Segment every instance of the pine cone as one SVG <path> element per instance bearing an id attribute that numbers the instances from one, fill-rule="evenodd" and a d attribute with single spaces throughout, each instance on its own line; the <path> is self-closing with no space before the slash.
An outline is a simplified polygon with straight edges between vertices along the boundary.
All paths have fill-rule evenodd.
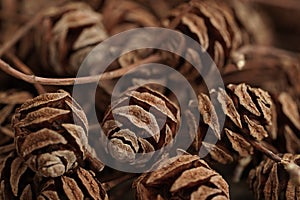
<path id="1" fill-rule="evenodd" d="M 130 0 L 112 0 L 107 3 L 103 10 L 103 22 L 110 35 L 113 35 L 125 31 L 136 28 L 143 27 L 160 27 L 160 20 L 152 13 L 150 9 L 138 2 Z M 123 55 L 118 58 L 118 66 L 123 67 L 127 67 L 127 66 L 143 59 L 154 53 L 154 49 L 140 49 L 129 52 Z M 149 40 L 142 32 L 137 38 L 131 39 L 128 41 L 121 41 L 125 43 L 119 44 L 119 45 L 122 49 L 126 49 L 127 44 L 139 44 L 139 43 L 143 44 L 145 40 Z"/>
<path id="2" fill-rule="evenodd" d="M 274 115 L 277 119 L 273 124 L 277 123 L 278 131 L 272 138 L 275 141 L 268 141 L 276 147 L 279 152 L 300 153 L 300 125 L 299 106 L 300 88 L 297 80 L 300 79 L 300 61 L 298 57 L 289 52 L 278 49 L 267 47 L 257 52 L 254 45 L 254 47 L 248 47 L 245 51 L 241 50 L 236 56 L 235 63 L 225 67 L 224 75 L 223 77 L 225 83 L 239 83 L 244 82 L 256 87 L 259 87 L 269 92 L 276 107 L 276 115 Z"/>
<path id="3" fill-rule="evenodd" d="M 203 200 L 208 199 L 229 199 L 229 192 L 228 185 L 221 175 L 220 175 L 209 167 L 205 161 L 201 160 L 198 156 L 188 155 L 181 155 L 170 159 L 167 163 L 163 163 L 159 169 L 150 173 L 141 175 L 136 181 L 134 185 L 136 191 L 137 199 L 142 200 L 150 200 L 155 199 L 159 200 L 170 199 L 182 199 L 187 200 L 189 199 L 194 200 L 199 199 Z"/>
<path id="4" fill-rule="evenodd" d="M 58 200 L 88 199 L 108 200 L 108 196 L 107 196 L 106 192 L 101 184 L 95 177 L 93 173 L 84 169 L 80 167 L 73 172 L 68 174 L 63 175 L 63 176 L 48 180 L 42 185 L 41 190 L 37 198 L 39 200 L 45 200 L 49 199 Z"/>
<path id="5" fill-rule="evenodd" d="M 180 121 L 180 112 L 177 106 L 167 98 L 160 93 L 149 88 L 149 87 L 144 86 L 133 89 L 127 91 L 115 101 L 107 111 L 101 125 L 104 133 L 113 146 L 109 144 L 104 144 L 106 151 L 110 153 L 118 161 L 130 163 L 144 163 L 148 161 L 145 158 L 134 155 L 137 153 L 150 153 L 160 149 L 170 143 L 174 137 L 179 127 Z"/>
<path id="6" fill-rule="evenodd" d="M 25 102 L 21 107 L 17 109 L 12 122 L 15 133 L 15 141 L 17 152 L 25 161 L 32 170 L 43 176 L 50 177 L 55 177 L 63 175 L 63 174 L 76 166 L 78 162 L 82 162 L 86 156 L 86 148 L 88 147 L 87 136 L 88 126 L 86 116 L 81 108 L 67 92 L 61 90 L 56 93 L 46 93 Z M 74 122 L 81 124 L 76 126 Z"/>
<path id="7" fill-rule="evenodd" d="M 36 187 L 35 182 L 35 173 L 29 168 L 27 166 L 21 157 L 18 157 L 17 153 L 12 149 L 8 156 L 6 156 L 4 160 L 1 164 L 0 172 L 1 176 L 0 179 L 1 183 L 0 188 L 0 199 L 25 200 L 35 199 L 35 191 Z"/>
<path id="8" fill-rule="evenodd" d="M 107 34 L 102 23 L 102 16 L 98 13 L 94 12 L 87 4 L 81 3 L 70 3 L 60 7 L 52 7 L 45 11 L 44 17 L 42 23 L 35 32 L 36 36 L 36 44 L 39 55 L 40 53 L 41 66 L 45 67 L 44 70 L 49 73 L 54 72 L 55 74 L 64 76 L 69 75 L 76 75 L 82 61 L 95 46 L 107 38 Z"/>
<path id="9" fill-rule="evenodd" d="M 226 91 L 220 88 L 218 91 L 212 91 L 211 96 L 212 100 L 205 94 L 198 95 L 199 101 L 198 109 L 200 113 L 201 119 L 199 127 L 199 132 L 192 147 L 197 153 L 202 145 L 208 150 L 212 158 L 217 161 L 224 164 L 233 161 L 233 157 L 237 152 L 240 157 L 246 157 L 253 154 L 254 149 L 249 142 L 249 140 L 261 141 L 276 134 L 276 127 L 273 126 L 273 120 L 276 120 L 273 115 L 273 103 L 269 94 L 259 88 L 253 88 L 245 84 L 234 85 L 232 84 L 226 86 Z M 216 145 L 204 141 L 208 127 L 210 127 L 215 135 L 219 140 Z M 226 117 L 223 132 L 218 117 L 213 102 L 222 106 L 222 110 L 220 114 L 224 113 Z M 194 127 L 198 127 L 190 116 L 189 122 L 192 131 L 196 131 Z"/>
<path id="10" fill-rule="evenodd" d="M 193 0 L 188 3 L 183 3 L 173 10 L 164 23 L 165 27 L 173 28 L 191 37 L 201 44 L 202 48 L 207 51 L 219 68 L 222 68 L 227 61 L 233 51 L 245 43 L 248 43 L 248 37 L 242 27 L 239 26 L 239 21 L 235 17 L 234 11 L 230 7 L 229 5 L 222 1 L 214 0 Z M 201 60 L 197 52 L 196 53 L 197 59 Z M 187 51 L 190 55 L 192 52 Z"/>
<path id="11" fill-rule="evenodd" d="M 110 35 L 113 35 L 130 29 L 142 27 L 156 27 L 160 25 L 159 19 L 146 7 L 139 3 L 131 0 L 112 0 L 107 2 L 107 3 L 103 10 L 103 22 L 105 27 L 108 31 Z"/>
<path id="12" fill-rule="evenodd" d="M 27 100 L 32 98 L 32 96 L 29 92 L 25 91 L 7 90 L 5 91 L 0 91 L 0 146 L 7 144 L 14 142 L 13 141 L 14 134 L 11 126 L 11 122 L 12 116 L 16 107 L 23 103 Z"/>
<path id="13" fill-rule="evenodd" d="M 285 170 L 283 164 L 277 163 L 269 159 L 265 159 L 267 160 L 262 161 L 259 166 L 249 172 L 249 184 L 251 189 L 254 193 L 256 199 L 266 199 L 264 200 L 283 199 L 290 200 L 299 199 L 300 193 L 300 185 L 296 185 L 293 181 L 294 177 L 289 175 L 287 171 Z M 299 167 L 300 161 L 300 155 L 284 154 L 283 157 L 284 160 L 295 162 Z"/>

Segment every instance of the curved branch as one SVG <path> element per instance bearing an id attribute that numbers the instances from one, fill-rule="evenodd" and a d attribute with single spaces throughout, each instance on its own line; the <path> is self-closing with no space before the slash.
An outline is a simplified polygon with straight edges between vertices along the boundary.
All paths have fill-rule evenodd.
<path id="1" fill-rule="evenodd" d="M 28 75 L 17 70 L 12 67 L 0 58 L 0 69 L 7 73 L 8 74 L 14 77 L 33 84 L 50 85 L 61 85 L 59 86 L 73 85 L 76 81 L 76 84 L 86 84 L 91 83 L 98 82 L 101 76 L 101 80 L 109 80 L 115 78 L 121 77 L 122 76 L 131 70 L 138 67 L 140 65 L 148 63 L 153 63 L 158 62 L 162 60 L 161 56 L 157 54 L 154 54 L 140 61 L 128 66 L 129 67 L 119 69 L 112 71 L 103 73 L 98 75 L 94 75 L 85 77 L 71 78 L 46 78 L 32 75 Z"/>

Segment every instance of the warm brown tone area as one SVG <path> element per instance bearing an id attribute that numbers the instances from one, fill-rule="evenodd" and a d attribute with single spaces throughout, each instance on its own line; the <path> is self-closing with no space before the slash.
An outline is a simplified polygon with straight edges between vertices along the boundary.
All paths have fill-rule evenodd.
<path id="1" fill-rule="evenodd" d="M 53 0 L 0 0 L 0 200 L 75 200 L 132 200 L 228 200 L 300 200 L 300 194 L 300 41 L 299 37 L 300 31 L 299 19 L 300 4 L 298 0 Z M 75 77 L 82 62 L 96 46 L 112 36 L 125 31 L 144 27 L 155 27 L 175 30 L 190 37 L 205 50 L 215 63 L 224 83 L 224 88 L 218 87 L 210 90 L 202 77 L 210 77 L 214 69 L 203 57 L 203 53 L 186 44 L 184 37 L 172 38 L 170 44 L 164 44 L 168 35 L 157 35 L 152 44 L 158 47 L 170 46 L 182 53 L 183 57 L 158 49 L 138 49 L 124 54 L 115 59 L 101 75 L 101 80 L 95 91 L 91 91 L 91 83 L 97 83 L 104 63 L 94 63 L 82 73 L 82 77 Z M 164 64 L 181 74 L 188 82 L 195 93 L 195 99 L 177 77 L 151 65 L 135 74 L 114 91 L 119 80 L 132 70 L 139 69 L 140 65 L 150 63 Z M 105 46 L 105 52 L 113 55 L 131 44 L 138 46 L 150 39 L 141 33 L 133 39 L 114 41 L 113 45 Z M 121 169 L 124 165 L 132 167 L 134 174 L 114 169 L 105 162 L 108 157 Z M 81 102 L 72 93 L 75 81 L 85 93 Z M 173 147 L 190 140 L 185 150 Z M 151 163 L 147 172 L 138 173 L 134 170 L 149 166 L 149 159 Z M 192 60 L 201 70 L 201 75 L 186 59 Z M 91 113 L 96 111 L 97 119 L 91 120 Z M 174 85 L 174 91 L 164 85 Z M 112 103 L 113 90 L 117 95 Z M 206 81 L 216 82 L 215 77 Z M 185 102 L 187 106 L 183 107 L 179 102 Z M 89 103 L 94 97 L 95 105 Z M 187 127 L 180 133 L 183 124 Z"/>

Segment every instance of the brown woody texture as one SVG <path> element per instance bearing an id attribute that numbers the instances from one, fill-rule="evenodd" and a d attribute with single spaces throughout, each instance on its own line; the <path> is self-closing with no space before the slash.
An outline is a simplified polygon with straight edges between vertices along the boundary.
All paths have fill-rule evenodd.
<path id="1" fill-rule="evenodd" d="M 157 200 L 172 199 L 194 200 L 218 199 L 222 200 L 229 199 L 229 190 L 228 185 L 224 179 L 215 171 L 211 169 L 205 161 L 201 160 L 198 156 L 190 155 L 180 155 L 170 159 L 167 161 L 163 162 L 157 170 L 140 176 L 136 181 L 134 185 L 136 192 L 137 199 L 142 200 L 148 200 L 153 199 Z"/>
<path id="2" fill-rule="evenodd" d="M 102 128 L 105 135 L 111 144 L 104 143 L 106 150 L 116 159 L 122 162 L 133 163 L 139 163 L 141 164 L 148 161 L 151 157 L 151 153 L 171 143 L 179 127 L 180 121 L 180 111 L 177 106 L 162 94 L 145 86 L 137 87 L 127 91 L 117 99 L 107 111 L 102 122 Z M 144 153 L 149 153 L 150 156 L 145 157 Z"/>
<path id="3" fill-rule="evenodd" d="M 278 127 L 277 138 L 273 142 L 277 148 L 279 152 L 285 153 L 286 152 L 296 154 L 300 154 L 300 122 L 299 107 L 297 103 L 297 98 L 293 98 L 289 93 L 283 92 L 276 96 L 277 116 L 278 116 L 277 121 Z"/>
<path id="4" fill-rule="evenodd" d="M 25 160 L 29 167 L 40 175 L 48 177 L 55 177 L 60 176 L 74 167 L 85 159 L 87 146 L 87 134 L 88 126 L 86 116 L 81 108 L 67 92 L 61 90 L 56 93 L 49 93 L 43 94 L 27 101 L 20 107 L 17 109 L 13 119 L 13 126 L 15 133 L 15 143 L 18 154 Z"/>
<path id="5" fill-rule="evenodd" d="M 131 29 L 142 27 L 156 27 L 160 25 L 160 21 L 149 9 L 149 8 L 135 1 L 129 0 L 111 0 L 113 1 L 108 1 L 103 10 L 103 22 L 105 27 L 111 36 L 112 35 Z"/>
<path id="6" fill-rule="evenodd" d="M 294 177 L 288 174 L 284 167 L 281 163 L 276 163 L 270 159 L 265 159 L 254 169 L 250 171 L 248 179 L 251 190 L 253 191 L 256 199 L 260 199 L 271 200 L 276 199 L 297 200 L 300 198 L 300 185 L 295 184 Z M 295 162 L 299 167 L 300 161 L 300 156 L 296 154 L 284 154 L 283 157 L 284 160 Z"/>
<path id="7" fill-rule="evenodd" d="M 205 0 L 194 0 L 187 2 L 183 2 L 170 12 L 169 16 L 163 20 L 164 27 L 174 29 L 179 31 L 190 37 L 199 43 L 205 52 L 209 54 L 221 73 L 224 69 L 224 65 L 231 62 L 233 53 L 242 46 L 251 43 L 260 43 L 271 44 L 270 38 L 272 37 L 266 26 L 262 16 L 253 8 L 249 4 L 245 5 L 244 3 L 237 1 L 223 1 L 215 0 L 211 1 Z M 214 66 L 207 66 L 208 59 L 200 52 L 195 51 L 192 46 L 187 46 L 184 50 L 185 57 L 189 57 L 198 67 L 201 71 L 201 74 L 188 62 L 183 59 L 179 59 L 174 57 L 171 59 L 173 62 L 168 62 L 168 64 L 174 67 L 188 79 L 197 91 L 204 92 L 203 87 L 204 84 L 202 78 L 203 77 L 208 75 L 214 71 Z M 251 13 L 252 19 L 250 23 L 245 13 Z M 262 34 L 255 34 L 258 27 Z M 176 48 L 179 48 L 177 43 Z M 177 62 L 173 63 L 175 59 Z"/>
<path id="8" fill-rule="evenodd" d="M 218 162 L 225 164 L 233 161 L 236 154 L 239 158 L 244 157 L 248 157 L 254 153 L 254 149 L 249 141 L 262 141 L 267 138 L 272 137 L 276 133 L 276 129 L 273 125 L 273 120 L 276 120 L 273 115 L 273 103 L 269 94 L 265 91 L 259 88 L 254 88 L 245 84 L 234 85 L 230 84 L 226 86 L 226 91 L 220 88 L 216 91 L 211 91 L 210 96 L 202 93 L 198 97 L 199 101 L 198 108 L 201 118 L 199 126 L 195 123 L 192 113 L 187 112 L 190 129 L 192 133 L 198 129 L 198 133 L 191 149 L 197 152 L 203 147 L 208 150 L 211 157 Z M 205 139 L 208 128 L 212 128 L 215 137 L 219 139 L 216 145 L 203 141 Z M 220 124 L 217 113 L 226 115 L 225 124 Z M 221 106 L 222 110 L 217 112 L 214 105 L 218 104 Z"/>
<path id="9" fill-rule="evenodd" d="M 46 72 L 62 76 L 71 75 L 73 76 L 77 74 L 80 64 L 90 51 L 98 44 L 107 38 L 107 34 L 102 23 L 102 15 L 92 10 L 87 4 L 80 2 L 72 2 L 61 6 L 51 7 L 44 12 L 44 16 L 41 25 L 35 31 L 35 42 L 41 65 Z"/>
<path id="10" fill-rule="evenodd" d="M 12 145 L 9 145 L 1 147 L 0 164 L 0 199 L 24 200 L 37 199 L 43 200 L 44 199 L 54 199 L 58 200 L 63 199 L 80 199 L 109 200 L 106 192 L 101 184 L 95 176 L 93 172 L 84 169 L 80 167 L 70 171 L 65 175 L 55 178 L 46 178 L 38 176 L 35 172 L 30 169 L 24 161 L 15 151 Z"/>
<path id="11" fill-rule="evenodd" d="M 27 100 L 32 98 L 32 96 L 29 92 L 25 91 L 23 91 L 11 90 L 13 89 L 5 91 L 0 91 L 0 146 L 11 143 L 13 142 L 14 134 L 14 133 L 11 126 L 11 120 L 14 113 L 14 109 L 18 106 L 23 103 Z"/>
<path id="12" fill-rule="evenodd" d="M 207 1 L 194 0 L 180 5 L 172 11 L 170 13 L 169 17 L 165 20 L 164 25 L 175 29 L 191 37 L 198 42 L 199 42 L 203 49 L 207 51 L 210 55 L 218 67 L 222 68 L 230 56 L 231 52 L 238 48 L 243 44 L 248 42 L 248 37 L 242 27 L 239 27 L 238 21 L 234 16 L 234 12 L 230 6 L 222 1 L 212 0 L 214 1 Z M 189 53 L 198 54 L 195 52 L 187 52 Z M 199 54 L 197 58 L 199 60 Z"/>
<path id="13" fill-rule="evenodd" d="M 0 164 L 0 179 L 1 183 L 0 188 L 0 199 L 7 199 L 18 200 L 16 199 L 24 200 L 35 199 L 35 191 L 36 187 L 34 179 L 35 173 L 27 166 L 22 158 L 18 156 L 14 149 L 9 148 L 8 146 L 5 146 L 5 149 L 1 146 L 1 150 L 5 150 L 7 151 L 1 151 L 1 155 L 10 153 L 4 157 Z"/>
<path id="14" fill-rule="evenodd" d="M 57 200 L 79 200 L 83 199 L 100 200 L 108 200 L 107 194 L 100 182 L 96 179 L 94 174 L 90 171 L 88 171 L 80 167 L 69 173 L 59 177 L 50 179 L 45 181 L 41 187 L 41 190 L 38 195 L 37 200 L 46 200 L 50 199 Z"/>
<path id="15" fill-rule="evenodd" d="M 259 51 L 255 51 L 255 46 L 253 46 L 244 51 L 237 54 L 240 58 L 235 61 L 235 64 L 231 64 L 225 67 L 224 76 L 224 82 L 227 83 L 232 82 L 237 84 L 238 83 L 244 82 L 252 86 L 259 87 L 269 92 L 276 107 L 276 122 L 272 122 L 278 127 L 276 134 L 272 137 L 273 141 L 268 141 L 276 147 L 279 152 L 300 153 L 300 131 L 299 100 L 300 88 L 297 80 L 300 78 L 300 61 L 298 57 L 290 52 L 270 48 L 267 47 Z"/>
<path id="16" fill-rule="evenodd" d="M 159 18 L 155 16 L 151 9 L 145 5 L 136 1 L 128 0 L 111 0 L 113 1 L 108 1 L 103 10 L 103 23 L 106 29 L 110 35 L 114 35 L 122 32 L 136 28 L 151 27 L 157 27 L 161 26 Z M 145 58 L 152 54 L 155 51 L 151 49 L 138 49 L 121 56 L 117 59 L 117 66 L 121 67 L 125 67 L 136 62 Z M 131 39 L 128 41 L 120 38 L 120 43 L 117 48 L 123 49 L 125 50 L 128 43 L 142 44 L 148 38 L 142 35 L 137 38 Z"/>
<path id="17" fill-rule="evenodd" d="M 267 91 L 272 95 L 278 95 L 283 92 L 287 92 L 294 97 L 298 97 L 300 93 L 300 87 L 297 80 L 300 79 L 300 60 L 297 54 L 287 51 L 278 49 L 271 47 L 254 46 L 249 45 L 242 48 L 233 54 L 233 62 L 229 64 L 224 67 L 223 76 L 224 83 L 227 84 L 232 83 L 237 84 L 242 83 L 246 83 L 254 87 L 259 87 Z"/>

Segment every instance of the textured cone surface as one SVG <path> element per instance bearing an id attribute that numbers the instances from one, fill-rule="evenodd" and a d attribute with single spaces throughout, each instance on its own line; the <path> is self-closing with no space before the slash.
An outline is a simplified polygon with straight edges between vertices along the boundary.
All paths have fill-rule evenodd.
<path id="1" fill-rule="evenodd" d="M 114 0 L 112 1 L 108 1 L 106 5 L 103 10 L 103 22 L 105 27 L 108 31 L 110 35 L 114 35 L 129 30 L 137 28 L 150 27 L 160 27 L 160 20 L 153 14 L 148 6 L 144 5 L 140 2 L 129 0 Z M 125 54 L 120 56 L 117 61 L 117 65 L 120 67 L 126 67 L 131 64 L 135 63 L 146 58 L 156 51 L 152 49 L 137 49 Z M 117 48 L 119 48 L 123 50 L 127 50 L 126 46 L 132 46 L 132 44 L 139 45 L 140 43 L 142 47 L 149 38 L 147 38 L 147 34 L 143 34 L 141 30 L 137 30 L 141 32 L 134 37 L 129 38 L 126 40 L 120 40 L 120 43 Z M 144 77 L 144 74 L 139 75 Z"/>
<path id="2" fill-rule="evenodd" d="M 44 13 L 44 17 L 42 23 L 35 32 L 36 36 L 36 47 L 40 55 L 41 65 L 45 67 L 43 71 L 50 73 L 54 73 L 57 75 L 76 75 L 83 60 L 92 49 L 98 44 L 107 38 L 107 34 L 102 23 L 102 17 L 99 13 L 95 12 L 85 3 L 71 3 L 73 2 L 57 7 L 51 7 Z"/>
<path id="3" fill-rule="evenodd" d="M 300 61 L 298 57 L 290 52 L 277 50 L 275 51 L 271 48 L 266 47 L 263 52 L 256 52 L 254 47 L 250 47 L 244 52 L 239 52 L 236 57 L 235 64 L 228 65 L 224 74 L 224 83 L 233 83 L 237 84 L 243 82 L 267 91 L 271 96 L 276 108 L 276 109 L 273 115 L 277 120 L 273 124 L 277 123 L 277 130 L 272 136 L 272 144 L 276 147 L 279 152 L 300 153 L 300 130 L 299 103 L 298 101 L 300 92 L 300 88 L 297 80 L 300 80 Z"/>
<path id="4" fill-rule="evenodd" d="M 242 27 L 239 27 L 239 23 L 235 16 L 234 12 L 229 5 L 222 1 L 215 0 L 211 1 L 205 0 L 193 0 L 188 3 L 184 3 L 180 5 L 172 11 L 169 17 L 165 20 L 164 25 L 175 29 L 189 36 L 198 42 L 199 42 L 203 49 L 208 52 L 218 67 L 222 68 L 231 54 L 231 52 L 235 50 L 243 44 L 248 42 L 248 37 Z M 196 58 L 201 60 L 200 55 L 196 53 Z M 186 51 L 189 55 L 192 52 Z"/>
<path id="5" fill-rule="evenodd" d="M 106 192 L 99 181 L 95 177 L 93 173 L 84 169 L 80 167 L 70 173 L 63 175 L 63 176 L 47 180 L 43 185 L 41 190 L 37 198 L 39 200 L 45 200 L 49 199 L 58 200 L 79 200 L 83 199 L 102 200 L 108 200 L 108 196 L 107 196 Z"/>
<path id="6" fill-rule="evenodd" d="M 284 168 L 284 166 L 269 159 L 266 159 L 261 162 L 259 166 L 254 169 L 250 171 L 248 179 L 249 185 L 251 189 L 254 193 L 256 199 L 260 199 L 271 200 L 275 199 L 298 200 L 300 197 L 300 185 L 295 184 L 293 180 L 294 176 L 289 175 Z M 291 154 L 284 154 L 283 157 L 284 160 L 295 162 L 295 164 L 298 164 L 298 180 L 299 178 L 299 172 L 300 156 Z"/>
<path id="7" fill-rule="evenodd" d="M 102 128 L 105 135 L 111 144 L 108 143 L 106 148 L 113 157 L 121 162 L 134 163 L 142 163 L 147 161 L 149 157 L 142 156 L 146 153 L 152 153 L 171 143 L 179 127 L 180 121 L 180 112 L 177 106 L 167 98 L 160 93 L 153 90 L 148 87 L 144 86 L 133 89 L 127 91 L 117 99 L 107 111 L 102 122 Z M 141 156 L 135 156 L 138 152 Z"/>
<path id="8" fill-rule="evenodd" d="M 13 121 L 13 126 L 15 133 L 15 142 L 18 154 L 23 158 L 30 167 L 32 169 L 40 175 L 48 177 L 56 177 L 61 175 L 73 168 L 80 162 L 84 161 L 87 145 L 87 132 L 88 126 L 86 116 L 81 108 L 72 98 L 67 92 L 61 90 L 56 93 L 49 93 L 43 94 L 27 101 L 19 108 L 16 111 Z"/>
<path id="9" fill-rule="evenodd" d="M 194 150 L 199 151 L 202 145 L 207 150 L 213 159 L 221 163 L 225 164 L 233 161 L 233 155 L 237 153 L 239 157 L 246 157 L 253 154 L 254 149 L 247 139 L 261 141 L 272 136 L 276 130 L 273 123 L 274 117 L 272 111 L 274 105 L 270 96 L 267 92 L 258 88 L 253 88 L 245 84 L 235 85 L 231 84 L 226 87 L 226 90 L 220 89 L 217 91 L 212 91 L 210 95 L 212 99 L 211 99 L 205 94 L 199 94 L 199 101 L 198 110 L 200 113 L 201 119 L 196 140 L 193 144 Z M 215 137 L 220 140 L 216 145 L 203 141 L 208 128 L 212 129 Z M 223 131 L 219 122 L 217 113 L 214 106 L 218 104 L 221 106 L 222 110 L 218 112 L 224 113 L 226 117 Z M 189 121 L 190 131 L 195 131 L 196 127 L 195 122 L 191 119 Z"/>
<path id="10" fill-rule="evenodd" d="M 103 22 L 105 27 L 111 35 L 112 35 L 128 30 L 141 27 L 156 27 L 160 25 L 159 19 L 145 6 L 135 1 L 129 0 L 111 0 L 113 1 L 108 1 L 106 5 L 103 10 Z"/>
<path id="11" fill-rule="evenodd" d="M 179 155 L 181 156 L 174 157 L 167 161 L 161 164 L 157 170 L 150 173 L 141 175 L 134 184 L 136 191 L 137 199 L 142 200 L 155 199 L 159 200 L 170 199 L 184 199 L 189 200 L 204 199 L 229 199 L 229 192 L 228 185 L 221 175 L 220 175 L 209 167 L 205 161 L 201 160 L 198 156 L 188 155 Z"/>
<path id="12" fill-rule="evenodd" d="M 0 188 L 0 199 L 7 199 L 18 200 L 16 199 L 24 200 L 28 200 L 35 199 L 35 183 L 34 178 L 35 174 L 25 163 L 22 158 L 18 156 L 14 149 L 10 149 L 9 153 L 3 160 L 0 156 L 1 163 L 0 164 L 0 179 L 1 183 Z M 2 151 L 1 154 L 5 154 Z"/>

